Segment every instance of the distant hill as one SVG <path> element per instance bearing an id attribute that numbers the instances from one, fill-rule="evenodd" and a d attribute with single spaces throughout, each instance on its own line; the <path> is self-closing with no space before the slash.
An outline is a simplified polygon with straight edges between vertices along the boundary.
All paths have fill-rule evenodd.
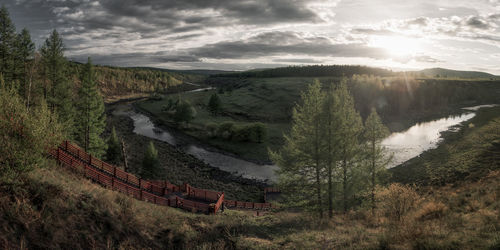
<path id="1" fill-rule="evenodd" d="M 95 65 L 94 68 L 98 84 L 105 101 L 114 101 L 118 99 L 148 95 L 155 92 L 163 92 L 167 89 L 180 85 L 185 82 L 197 83 L 203 81 L 206 76 L 204 75 L 186 72 L 178 72 L 152 68 L 127 68 Z M 70 62 L 69 66 L 72 78 L 74 82 L 79 82 L 79 72 L 81 72 L 83 64 L 75 62 Z"/>
<path id="2" fill-rule="evenodd" d="M 159 71 L 177 73 L 183 74 L 200 75 L 210 75 L 219 74 L 234 73 L 235 71 L 218 70 L 202 69 L 182 70 L 169 69 L 150 67 L 132 67 L 132 69 L 145 69 Z"/>
<path id="3" fill-rule="evenodd" d="M 211 75 L 215 77 L 340 77 L 345 76 L 349 77 L 356 74 L 360 75 L 364 74 L 368 75 L 383 76 L 391 76 L 395 74 L 393 71 L 385 69 L 365 66 L 357 65 L 314 65 L 310 66 L 292 66 L 268 69 L 262 69 L 231 73 Z"/>
<path id="4" fill-rule="evenodd" d="M 478 79 L 488 79 L 492 78 L 496 79 L 500 78 L 500 76 L 495 76 L 495 75 L 484 72 L 474 71 L 463 71 L 453 70 L 441 68 L 429 68 L 431 69 L 426 69 L 419 71 L 415 72 L 418 74 L 422 74 L 428 77 L 452 78 Z"/>

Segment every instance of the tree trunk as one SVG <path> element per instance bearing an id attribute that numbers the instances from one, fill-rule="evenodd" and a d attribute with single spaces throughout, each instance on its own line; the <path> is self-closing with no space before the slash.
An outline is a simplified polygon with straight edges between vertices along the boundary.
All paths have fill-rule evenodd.
<path id="1" fill-rule="evenodd" d="M 375 155 L 375 141 L 373 138 L 372 143 L 372 160 L 371 179 L 371 185 L 372 183 L 371 191 L 371 195 L 372 211 L 372 215 L 374 215 L 375 207 L 375 167 L 376 156 Z"/>
<path id="2" fill-rule="evenodd" d="M 344 157 L 343 164 L 343 208 L 345 214 L 347 211 L 347 162 L 345 158 Z"/>
<path id="3" fill-rule="evenodd" d="M 126 154 L 125 145 L 123 139 L 121 141 L 122 148 L 122 152 L 124 164 L 124 171 L 127 172 L 128 170 L 127 156 Z"/>

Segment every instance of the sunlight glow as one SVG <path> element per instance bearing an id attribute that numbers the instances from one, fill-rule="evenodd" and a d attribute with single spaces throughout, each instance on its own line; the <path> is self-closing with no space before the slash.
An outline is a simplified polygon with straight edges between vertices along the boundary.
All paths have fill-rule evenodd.
<path id="1" fill-rule="evenodd" d="M 413 55 L 417 54 L 421 50 L 419 42 L 415 39 L 399 36 L 376 36 L 371 39 L 370 44 L 371 46 L 376 47 L 382 48 L 388 51 L 391 55 L 398 56 L 406 56 Z"/>

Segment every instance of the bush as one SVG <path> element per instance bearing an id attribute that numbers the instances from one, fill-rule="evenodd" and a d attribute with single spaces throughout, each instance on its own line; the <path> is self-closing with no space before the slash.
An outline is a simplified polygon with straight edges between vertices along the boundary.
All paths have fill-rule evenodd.
<path id="1" fill-rule="evenodd" d="M 250 126 L 250 131 L 249 140 L 253 142 L 257 142 L 260 143 L 264 142 L 267 136 L 267 126 L 262 123 L 255 123 L 251 125 Z"/>
<path id="2" fill-rule="evenodd" d="M 243 142 L 248 141 L 251 135 L 251 131 L 252 133 L 250 126 L 237 126 L 239 127 L 235 127 L 234 132 L 232 138 L 235 141 Z"/>
<path id="3" fill-rule="evenodd" d="M 0 182 L 11 182 L 17 179 L 18 176 L 42 165 L 49 151 L 57 147 L 63 139 L 62 132 L 62 127 L 57 121 L 57 117 L 52 114 L 45 103 L 30 110 L 25 105 L 23 100 L 12 90 L 0 88 L 0 134 L 2 137 L 0 140 Z"/>
<path id="4" fill-rule="evenodd" d="M 184 101 L 177 105 L 176 110 L 174 116 L 174 120 L 178 123 L 179 123 L 183 122 L 188 123 L 195 118 L 196 114 L 196 111 L 194 107 L 188 102 Z"/>
<path id="5" fill-rule="evenodd" d="M 146 151 L 144 156 L 142 165 L 143 167 L 141 175 L 143 178 L 150 179 L 162 179 L 164 173 L 163 169 L 160 165 L 159 159 L 158 156 L 158 152 L 154 146 L 153 142 L 151 142 L 146 150 Z"/>
<path id="6" fill-rule="evenodd" d="M 418 193 L 411 187 L 407 185 L 403 185 L 398 183 L 393 183 L 388 187 L 381 190 L 376 193 L 377 201 L 379 203 L 379 207 L 386 216 L 393 219 L 397 221 L 402 221 L 409 211 L 413 210 L 420 203 L 421 199 Z"/>
<path id="7" fill-rule="evenodd" d="M 229 140 L 230 139 L 231 139 L 235 132 L 236 128 L 233 122 L 225 122 L 220 125 L 219 126 L 217 130 L 217 136 L 221 138 Z"/>
<path id="8" fill-rule="evenodd" d="M 213 137 L 212 138 L 217 136 L 218 125 L 214 123 L 209 123 L 205 125 L 205 129 L 207 133 L 208 138 L 209 137 Z"/>
<path id="9" fill-rule="evenodd" d="M 445 215 L 448 210 L 448 207 L 444 204 L 440 202 L 428 202 L 424 204 L 423 204 L 419 210 L 415 212 L 415 217 L 419 220 L 423 221 L 426 220 L 437 219 L 441 218 Z"/>

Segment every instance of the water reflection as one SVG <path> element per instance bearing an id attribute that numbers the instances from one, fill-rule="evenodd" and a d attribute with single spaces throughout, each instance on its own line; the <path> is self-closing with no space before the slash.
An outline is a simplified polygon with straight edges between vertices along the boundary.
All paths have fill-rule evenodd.
<path id="1" fill-rule="evenodd" d="M 388 151 L 394 154 L 393 160 L 388 167 L 394 167 L 410 159 L 419 155 L 424 151 L 429 149 L 436 148 L 438 143 L 442 140 L 440 133 L 449 129 L 453 126 L 470 119 L 476 115 L 473 113 L 467 113 L 456 116 L 451 116 L 429 122 L 419 123 L 411 127 L 407 130 L 403 132 L 394 133 L 382 141 L 382 145 L 386 147 Z"/>
<path id="2" fill-rule="evenodd" d="M 163 141 L 175 146 L 180 146 L 184 152 L 188 153 L 210 165 L 225 171 L 233 173 L 237 175 L 241 175 L 246 178 L 274 182 L 277 180 L 274 171 L 277 170 L 277 166 L 273 165 L 260 165 L 233 157 L 219 153 L 206 150 L 204 148 L 191 144 L 183 145 L 175 139 L 173 135 L 167 131 L 156 127 L 147 116 L 131 111 L 125 113 L 132 118 L 134 122 L 134 133 Z M 117 114 L 125 114 L 123 113 L 114 113 Z"/>

